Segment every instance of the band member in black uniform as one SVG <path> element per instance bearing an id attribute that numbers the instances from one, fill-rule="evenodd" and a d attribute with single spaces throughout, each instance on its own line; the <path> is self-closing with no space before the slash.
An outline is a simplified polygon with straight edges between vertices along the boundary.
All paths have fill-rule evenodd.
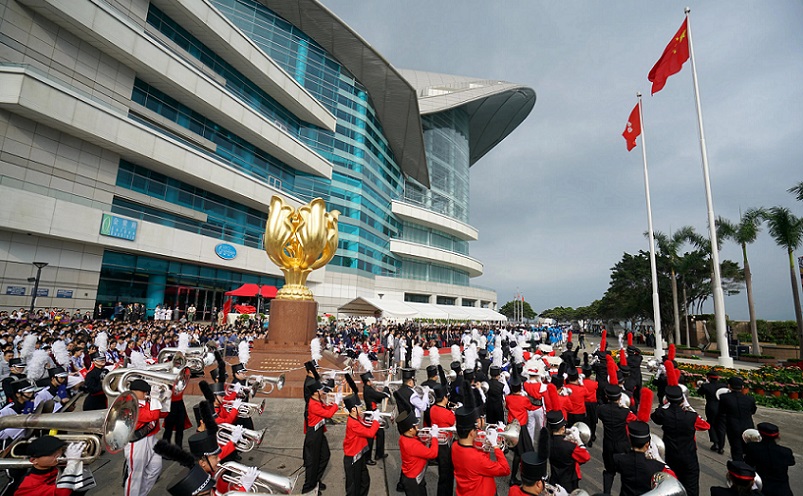
<path id="1" fill-rule="evenodd" d="M 578 364 L 578 354 L 579 348 L 573 351 L 573 344 L 570 340 L 566 344 L 566 349 L 560 356 L 563 362 L 561 363 L 566 363 L 567 368 L 576 368 Z"/>
<path id="2" fill-rule="evenodd" d="M 360 377 L 363 384 L 363 397 L 368 411 L 373 411 L 379 409 L 382 403 L 389 395 L 383 392 L 377 391 L 373 386 L 373 375 L 370 371 L 362 374 Z M 387 456 L 384 449 L 385 441 L 385 429 L 379 429 L 375 438 L 368 439 L 368 450 L 366 454 L 366 465 L 376 465 L 375 460 L 385 459 Z M 371 457 L 373 450 L 374 443 L 376 443 L 375 457 Z"/>
<path id="3" fill-rule="evenodd" d="M 233 375 L 232 384 L 238 384 L 241 386 L 247 386 L 247 369 L 242 363 L 231 365 L 232 373 Z M 243 426 L 246 429 L 254 430 L 254 426 L 253 419 L 249 418 L 243 418 L 238 416 L 238 417 L 234 424 Z M 238 396 L 245 402 L 249 402 L 250 398 L 248 393 L 245 391 L 239 391 Z"/>
<path id="4" fill-rule="evenodd" d="M 792 496 L 788 474 L 788 468 L 795 465 L 795 458 L 791 449 L 779 445 L 779 429 L 774 423 L 763 422 L 758 424 L 757 428 L 761 436 L 761 442 L 746 443 L 744 458 L 746 462 L 755 468 L 763 483 L 763 492 L 768 495 L 779 496 Z"/>
<path id="5" fill-rule="evenodd" d="M 473 405 L 476 409 L 477 415 L 482 418 L 486 417 L 485 403 L 478 385 L 475 380 L 475 371 L 464 371 L 464 401 L 468 404 Z M 470 402 L 467 395 L 472 395 L 473 398 Z"/>
<path id="6" fill-rule="evenodd" d="M 504 384 L 500 381 L 501 368 L 497 366 L 492 366 L 489 368 L 490 380 L 488 381 L 489 387 L 486 397 L 486 419 L 489 424 L 496 424 L 500 422 L 505 422 L 504 405 Z"/>
<path id="7" fill-rule="evenodd" d="M 716 393 L 723 388 L 727 388 L 727 384 L 719 379 L 719 372 L 715 369 L 710 369 L 706 375 L 708 380 L 699 387 L 697 391 L 698 395 L 704 397 L 706 401 L 705 410 L 706 418 L 711 426 L 708 432 L 710 441 L 712 442 L 711 451 L 716 451 L 721 454 L 724 453 L 725 433 L 725 425 L 719 421 L 718 417 L 719 413 L 719 400 Z"/>
<path id="8" fill-rule="evenodd" d="M 718 421 L 724 423 L 728 442 L 730 444 L 732 460 L 743 460 L 744 448 L 744 442 L 741 435 L 746 430 L 754 427 L 752 416 L 757 411 L 755 400 L 752 396 L 744 395 L 742 391 L 744 384 L 742 378 L 733 376 L 728 381 L 728 386 L 731 392 L 720 396 L 719 412 Z"/>
<path id="9" fill-rule="evenodd" d="M 599 394 L 599 381 L 591 379 L 591 374 L 593 373 L 593 369 L 589 362 L 589 358 L 588 353 L 583 353 L 583 359 L 582 372 L 584 376 L 583 385 L 588 392 L 585 400 L 585 404 L 587 417 L 587 421 L 591 434 L 588 446 L 590 449 L 596 440 L 596 430 L 598 422 L 597 408 L 599 404 L 598 400 Z"/>
<path id="10" fill-rule="evenodd" d="M 0 411 L 0 417 L 30 414 L 34 412 L 33 399 L 35 394 L 43 388 L 32 385 L 27 379 L 21 379 L 11 383 L 11 402 L 4 406 Z M 4 489 L 0 491 L 0 495 L 5 496 L 13 495 L 23 480 L 27 472 L 26 468 L 17 469 L 11 468 L 6 471 L 9 481 Z M 24 435 L 24 429 L 5 428 L 0 431 L 0 440 L 2 440 L 2 448 L 8 448 L 14 440 Z"/>
<path id="11" fill-rule="evenodd" d="M 479 368 L 478 372 L 476 376 L 477 381 L 482 382 L 487 381 L 492 360 L 487 357 L 487 350 L 483 348 L 480 348 L 477 353 L 478 353 L 478 362 Z"/>
<path id="12" fill-rule="evenodd" d="M 314 394 L 317 389 L 317 385 L 320 381 L 320 376 L 317 371 L 315 363 L 313 361 L 309 361 L 304 364 L 306 371 L 306 376 L 304 381 L 303 390 L 305 404 L 304 417 L 305 426 L 306 426 L 307 410 L 310 397 Z"/>
<path id="13" fill-rule="evenodd" d="M 671 381 L 671 365 L 667 367 L 669 384 L 665 392 L 669 404 L 656 409 L 651 416 L 652 421 L 661 426 L 663 431 L 663 438 L 666 448 L 666 461 L 686 490 L 688 496 L 697 496 L 699 492 L 699 476 L 700 472 L 695 435 L 697 430 L 708 430 L 711 426 L 694 411 L 685 408 L 681 405 L 684 399 L 682 389 Z"/>
<path id="14" fill-rule="evenodd" d="M 440 385 L 440 380 L 438 371 L 438 367 L 435 365 L 430 365 L 426 367 L 427 380 L 422 382 L 420 386 L 426 386 L 433 390 Z"/>
<path id="15" fill-rule="evenodd" d="M 580 465 L 590 461 L 590 455 L 585 447 L 579 439 L 574 442 L 566 438 L 566 421 L 561 410 L 554 410 L 547 413 L 546 418 L 551 436 L 550 443 L 550 454 L 549 458 L 551 468 L 550 483 L 560 485 L 567 491 L 573 491 L 578 488 L 581 476 Z"/>
<path id="16" fill-rule="evenodd" d="M 402 369 L 402 379 L 403 383 L 393 394 L 396 401 L 399 414 L 403 411 L 414 414 L 414 407 L 411 402 L 411 397 L 414 393 L 413 388 L 415 385 L 415 369 Z"/>
<path id="17" fill-rule="evenodd" d="M 26 365 L 21 358 L 13 358 L 8 361 L 10 371 L 10 375 L 2 380 L 2 385 L 6 400 L 6 404 L 13 402 L 15 392 L 12 383 L 26 378 L 25 371 Z"/>
<path id="18" fill-rule="evenodd" d="M 615 476 L 615 469 L 613 461 L 615 455 L 621 453 L 628 453 L 630 449 L 630 444 L 627 434 L 627 423 L 638 419 L 636 415 L 619 403 L 622 393 L 616 374 L 616 365 L 611 356 L 607 354 L 606 359 L 609 383 L 605 387 L 606 402 L 598 407 L 598 416 L 603 425 L 603 448 L 602 452 L 604 468 L 603 473 L 603 492 L 610 495 Z M 597 378 L 602 377 L 598 373 Z"/>
<path id="19" fill-rule="evenodd" d="M 743 461 L 733 461 L 729 460 L 727 463 L 727 478 L 730 483 L 730 487 L 711 487 L 710 492 L 711 496 L 762 496 L 763 494 L 775 496 L 776 493 L 764 492 L 752 489 L 756 473 L 752 467 Z"/>
<path id="20" fill-rule="evenodd" d="M 621 487 L 620 496 L 640 496 L 652 489 L 652 475 L 658 472 L 667 472 L 674 476 L 670 469 L 662 462 L 646 458 L 646 453 L 650 446 L 650 431 L 649 424 L 639 421 L 634 421 L 628 424 L 628 432 L 632 450 L 627 453 L 621 453 L 614 455 L 614 472 L 621 474 Z"/>
<path id="21" fill-rule="evenodd" d="M 463 388 L 464 389 L 463 383 L 464 381 L 461 362 L 457 361 L 453 361 L 450 365 L 451 370 L 455 372 L 456 378 L 449 384 L 449 398 L 452 403 L 464 403 L 463 393 L 464 394 Z"/>
<path id="22" fill-rule="evenodd" d="M 637 390 L 640 391 L 643 385 L 643 378 L 641 369 L 641 365 L 643 361 L 643 357 L 640 349 L 632 344 L 632 333 L 628 333 L 628 337 L 627 356 L 628 356 L 627 360 L 630 368 L 631 376 L 637 381 Z"/>
<path id="23" fill-rule="evenodd" d="M 85 375 L 84 388 L 88 394 L 84 402 L 83 411 L 100 410 L 108 408 L 108 401 L 102 387 L 102 382 L 108 371 L 105 367 L 106 363 L 106 358 L 103 353 L 97 352 L 92 355 L 92 369 Z"/>

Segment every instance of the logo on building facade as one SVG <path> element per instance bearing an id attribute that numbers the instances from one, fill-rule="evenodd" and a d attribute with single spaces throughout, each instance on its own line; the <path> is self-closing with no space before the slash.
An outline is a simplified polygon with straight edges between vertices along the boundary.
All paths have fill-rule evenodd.
<path id="1" fill-rule="evenodd" d="M 136 221 L 119 217 L 109 214 L 103 214 L 100 230 L 99 234 L 106 236 L 134 241 L 136 237 L 138 222 Z"/>
<path id="2" fill-rule="evenodd" d="M 237 257 L 237 252 L 235 247 L 230 244 L 226 243 L 221 243 L 215 246 L 215 252 L 220 259 L 227 260 L 232 260 Z"/>

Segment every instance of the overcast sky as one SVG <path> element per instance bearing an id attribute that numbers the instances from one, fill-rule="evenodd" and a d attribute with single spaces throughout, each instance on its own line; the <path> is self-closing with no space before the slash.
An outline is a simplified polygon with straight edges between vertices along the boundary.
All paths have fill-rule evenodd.
<path id="1" fill-rule="evenodd" d="M 500 306 L 520 290 L 536 311 L 555 306 L 584 306 L 603 295 L 608 286 L 611 268 L 625 253 L 648 249 L 641 148 L 628 153 L 621 134 L 639 91 L 644 94 L 644 116 L 655 230 L 667 232 L 688 224 L 707 234 L 705 196 L 690 63 L 669 79 L 664 89 L 651 98 L 647 74 L 683 21 L 683 4 L 675 2 L 477 1 L 378 1 L 324 0 L 325 4 L 397 67 L 510 81 L 534 88 L 537 98 L 533 112 L 510 136 L 472 167 L 470 223 L 479 229 L 480 239 L 470 245 L 470 253 L 484 263 L 484 274 L 471 283 L 497 289 Z M 741 208 L 784 205 L 800 217 L 803 205 L 785 191 L 803 178 L 803 1 L 754 2 L 709 1 L 689 3 L 716 216 L 738 221 Z M 765 230 L 749 249 L 759 319 L 794 319 L 786 252 L 776 245 Z M 747 319 L 746 294 L 725 298 L 730 318 Z M 727 241 L 720 254 L 741 264 L 741 251 Z"/>

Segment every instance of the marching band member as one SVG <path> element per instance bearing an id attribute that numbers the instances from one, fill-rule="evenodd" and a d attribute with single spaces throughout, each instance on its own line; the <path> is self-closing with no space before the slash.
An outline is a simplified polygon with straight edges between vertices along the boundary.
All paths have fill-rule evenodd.
<path id="1" fill-rule="evenodd" d="M 620 403 L 622 390 L 618 383 L 617 367 L 612 357 L 606 353 L 605 357 L 608 374 L 608 383 L 605 387 L 605 396 L 608 401 L 598 407 L 598 416 L 603 425 L 604 436 L 603 441 L 603 492 L 610 494 L 615 476 L 615 468 L 613 463 L 614 455 L 618 453 L 627 453 L 631 450 L 627 434 L 627 424 L 638 419 L 636 415 Z"/>
<path id="2" fill-rule="evenodd" d="M 719 372 L 715 369 L 710 369 L 706 375 L 707 381 L 700 385 L 697 391 L 698 395 L 704 397 L 706 401 L 705 408 L 706 419 L 712 425 L 708 432 L 712 445 L 710 451 L 716 451 L 721 454 L 724 453 L 725 435 L 725 425 L 718 420 L 719 408 L 719 398 L 716 391 L 727 387 L 725 382 L 719 380 Z"/>
<path id="3" fill-rule="evenodd" d="M 451 457 L 451 443 L 438 446 L 438 483 L 437 496 L 452 496 L 454 488 L 454 469 Z M 440 427 L 450 427 L 455 425 L 455 415 L 453 411 L 448 408 L 448 391 L 446 385 L 434 388 L 435 399 L 435 403 L 430 409 L 430 420 L 432 425 L 437 425 Z M 433 442 L 437 442 L 436 436 L 433 436 Z"/>
<path id="4" fill-rule="evenodd" d="M 373 386 L 373 373 L 369 371 L 361 374 L 360 378 L 363 383 L 363 398 L 369 411 L 377 410 L 383 401 L 390 396 L 385 393 L 377 391 Z M 375 457 L 372 459 L 371 455 L 373 450 L 374 442 L 374 438 L 368 439 L 368 451 L 366 461 L 366 465 L 375 465 L 377 460 L 383 459 L 387 457 L 385 450 L 385 434 L 384 429 L 380 429 L 377 433 L 375 438 L 376 446 Z"/>
<path id="5" fill-rule="evenodd" d="M 224 423 L 218 423 L 211 406 L 207 401 L 201 401 L 197 406 L 197 411 L 198 433 L 204 433 L 216 439 L 219 426 Z M 220 452 L 215 455 L 218 460 L 223 460 L 228 458 L 236 449 L 236 444 L 242 439 L 244 430 L 243 426 L 233 426 L 230 440 L 226 443 L 220 445 Z"/>
<path id="6" fill-rule="evenodd" d="M 365 462 L 368 449 L 368 439 L 374 437 L 379 429 L 379 422 L 375 419 L 368 426 L 363 420 L 359 397 L 354 393 L 342 399 L 348 414 L 345 437 L 343 443 L 346 496 L 366 496 L 370 488 L 370 476 Z"/>
<path id="7" fill-rule="evenodd" d="M 235 399 L 229 404 L 224 400 L 225 392 L 225 385 L 221 383 L 217 382 L 210 384 L 203 380 L 199 382 L 199 386 L 207 402 L 213 407 L 215 415 L 215 423 L 219 425 L 223 423 L 233 423 L 237 419 L 239 407 L 243 401 L 239 399 Z"/>
<path id="8" fill-rule="evenodd" d="M 586 389 L 580 382 L 579 375 L 576 367 L 571 367 L 567 369 L 567 374 L 565 388 L 571 391 L 568 397 L 567 405 L 568 409 L 566 419 L 567 417 L 568 428 L 578 422 L 587 423 L 586 407 L 585 406 L 588 393 Z"/>
<path id="9" fill-rule="evenodd" d="M 430 431 L 432 436 L 429 448 L 418 438 L 418 419 L 406 413 L 402 413 L 395 419 L 400 435 L 399 442 L 401 461 L 402 465 L 401 469 L 406 496 L 427 496 L 425 476 L 428 460 L 438 457 L 439 447 L 438 439 L 439 431 L 437 424 L 433 424 Z"/>
<path id="10" fill-rule="evenodd" d="M 67 377 L 68 375 L 64 368 L 59 366 L 47 370 L 50 380 L 49 387 L 44 388 L 35 396 L 34 403 L 34 407 L 38 407 L 41 402 L 51 400 L 55 401 L 53 412 L 59 411 L 63 405 L 70 401 L 70 393 L 66 386 Z"/>
<path id="11" fill-rule="evenodd" d="M 647 458 L 646 454 L 650 446 L 651 441 L 649 424 L 641 421 L 634 421 L 628 424 L 628 432 L 631 445 L 631 451 L 627 453 L 619 453 L 614 455 L 614 472 L 621 474 L 621 485 L 620 496 L 640 496 L 652 489 L 652 475 L 658 472 L 666 472 L 675 477 L 675 473 L 661 461 Z"/>
<path id="12" fill-rule="evenodd" d="M 28 381 L 23 379 L 11 383 L 11 402 L 0 410 L 0 417 L 13 415 L 34 413 L 33 398 L 34 394 L 41 388 L 34 386 Z M 4 496 L 15 494 L 14 490 L 18 487 L 26 473 L 26 469 L 8 469 L 7 473 L 10 480 L 1 494 Z M 9 446 L 11 442 L 24 434 L 25 429 L 5 428 L 0 431 L 0 440 L 3 440 L 4 447 Z"/>
<path id="13" fill-rule="evenodd" d="M 550 483 L 559 485 L 568 491 L 573 491 L 578 488 L 581 477 L 580 465 L 590 461 L 590 455 L 580 439 L 570 438 L 566 434 L 566 427 L 567 423 L 561 411 L 549 411 L 547 415 L 547 423 L 551 434 L 550 445 L 550 454 L 549 458 L 551 469 Z"/>
<path id="14" fill-rule="evenodd" d="M 729 460 L 726 465 L 727 469 L 727 479 L 730 483 L 730 487 L 711 487 L 710 492 L 711 496 L 763 496 L 761 491 L 752 489 L 755 480 L 756 472 L 750 465 L 743 461 L 737 461 Z M 767 495 L 775 496 L 776 493 L 766 492 Z"/>
<path id="15" fill-rule="evenodd" d="M 11 358 L 8 363 L 10 370 L 10 375 L 2 379 L 2 385 L 6 400 L 6 404 L 13 403 L 15 392 L 14 388 L 12 387 L 12 383 L 16 381 L 26 379 L 25 371 L 26 365 L 22 358 Z"/>
<path id="16" fill-rule="evenodd" d="M 668 404 L 658 408 L 652 413 L 651 420 L 662 427 L 664 440 L 666 448 L 666 461 L 686 490 L 689 496 L 697 496 L 699 492 L 699 462 L 697 454 L 697 446 L 695 438 L 696 431 L 708 430 L 711 426 L 692 409 L 683 407 L 684 397 L 682 389 L 677 385 L 677 376 L 674 372 L 674 367 L 668 360 L 665 364 L 668 384 L 665 391 Z"/>
<path id="17" fill-rule="evenodd" d="M 504 386 L 500 378 L 501 368 L 497 366 L 489 366 L 489 372 L 490 376 L 488 392 L 486 396 L 486 419 L 489 424 L 499 423 L 504 421 Z"/>
<path id="18" fill-rule="evenodd" d="M 449 386 L 450 390 L 449 394 L 450 402 L 455 403 L 464 403 L 463 393 L 464 394 L 462 365 L 460 361 L 454 360 L 450 365 L 451 370 L 455 372 L 456 376 Z M 457 350 L 459 354 L 459 346 Z M 453 357 L 454 355 L 454 348 L 453 350 Z"/>
<path id="19" fill-rule="evenodd" d="M 726 435 L 731 451 L 731 460 L 742 460 L 744 455 L 744 441 L 742 435 L 743 431 L 754 427 L 752 415 L 756 413 L 757 409 L 755 400 L 752 396 L 743 394 L 742 390 L 744 385 L 742 378 L 735 376 L 728 378 L 729 393 L 721 395 L 719 409 L 718 422 L 725 424 Z"/>
<path id="20" fill-rule="evenodd" d="M 455 468 L 456 496 L 492 496 L 496 494 L 496 484 L 494 478 L 510 475 L 510 468 L 503 452 L 497 445 L 498 438 L 495 431 L 488 435 L 488 440 L 493 447 L 491 454 L 475 447 L 474 442 L 477 436 L 477 424 L 478 418 L 475 410 L 464 406 L 455 411 L 458 441 L 452 444 L 452 460 Z"/>
<path id="21" fill-rule="evenodd" d="M 528 423 L 528 412 L 537 410 L 539 407 L 533 404 L 528 397 L 522 395 L 522 383 L 519 374 L 518 366 L 514 364 L 511 367 L 511 373 L 510 385 L 511 393 L 505 399 L 508 412 L 507 423 L 511 423 L 515 418 L 521 426 L 519 442 L 513 450 L 514 452 L 512 472 L 509 484 L 513 486 L 521 483 L 516 477 L 520 462 L 520 458 L 523 453 L 533 450 L 533 445 L 526 427 Z"/>
<path id="22" fill-rule="evenodd" d="M 795 456 L 791 449 L 779 445 L 779 428 L 774 424 L 767 422 L 756 425 L 762 441 L 747 443 L 745 449 L 745 461 L 756 469 L 763 482 L 763 490 L 767 495 L 792 496 L 788 473 L 788 468 L 795 465 Z"/>
<path id="23" fill-rule="evenodd" d="M 598 381 L 591 379 L 591 374 L 593 373 L 593 369 L 589 363 L 589 358 L 588 353 L 584 353 L 583 360 L 582 372 L 584 376 L 582 383 L 586 391 L 585 405 L 586 409 L 587 421 L 591 434 L 588 444 L 588 448 L 591 448 L 596 440 L 596 431 L 598 420 L 597 412 L 598 404 L 598 391 L 599 385 Z"/>
<path id="24" fill-rule="evenodd" d="M 15 496 L 70 496 L 74 490 L 79 488 L 83 469 L 83 463 L 80 458 L 85 446 L 85 442 L 67 444 L 62 440 L 49 435 L 37 438 L 27 446 L 26 455 L 33 466 L 14 493 Z M 67 460 L 67 465 L 60 473 L 58 468 L 59 462 L 58 458 L 64 455 Z"/>
<path id="25" fill-rule="evenodd" d="M 539 431 L 538 438 L 538 450 L 524 453 L 521 458 L 521 477 L 522 481 L 521 486 L 514 486 L 510 488 L 508 496 L 537 496 L 545 493 L 547 476 L 547 463 L 549 460 L 549 437 L 546 426 Z"/>
<path id="26" fill-rule="evenodd" d="M 137 398 L 139 403 L 139 413 L 135 431 L 130 441 L 125 447 L 126 469 L 125 496 L 146 496 L 153 487 L 162 469 L 162 457 L 154 453 L 153 448 L 157 440 L 156 435 L 160 428 L 159 420 L 167 416 L 169 407 L 168 403 L 163 404 L 155 397 L 148 398 L 152 388 L 145 380 L 136 379 L 131 382 L 129 388 Z"/>
<path id="27" fill-rule="evenodd" d="M 91 356 L 92 363 L 91 368 L 85 376 L 84 387 L 88 394 L 84 402 L 83 411 L 100 410 L 108 408 L 108 400 L 103 390 L 102 386 L 103 380 L 108 372 L 106 368 L 106 358 L 103 353 L 97 352 Z"/>
<path id="28" fill-rule="evenodd" d="M 335 402 L 331 404 L 324 404 L 324 385 L 316 381 L 313 393 L 310 397 L 307 408 L 307 419 L 305 427 L 305 436 L 303 450 L 304 467 L 306 473 L 302 493 L 306 493 L 313 490 L 317 486 L 319 490 L 325 490 L 326 486 L 322 481 L 323 476 L 330 458 L 330 452 L 328 442 L 325 436 L 326 429 L 325 424 L 325 419 L 330 418 L 337 412 L 340 395 L 336 395 Z"/>

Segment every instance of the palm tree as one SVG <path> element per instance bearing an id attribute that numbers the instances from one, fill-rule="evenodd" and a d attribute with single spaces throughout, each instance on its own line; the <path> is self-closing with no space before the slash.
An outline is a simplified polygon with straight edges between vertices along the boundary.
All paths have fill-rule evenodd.
<path id="1" fill-rule="evenodd" d="M 793 194 L 796 195 L 797 200 L 799 201 L 803 201 L 803 181 L 802 181 L 795 186 L 787 190 L 788 192 Z"/>
<path id="2" fill-rule="evenodd" d="M 734 224 L 720 216 L 717 220 L 717 226 L 721 239 L 731 239 L 741 246 L 743 257 L 743 264 L 750 320 L 750 325 L 752 340 L 752 354 L 761 354 L 758 338 L 756 319 L 752 287 L 752 280 L 750 266 L 748 260 L 746 245 L 754 242 L 760 230 L 760 225 L 766 215 L 766 211 L 762 208 L 751 208 L 743 214 L 738 224 Z"/>
<path id="3" fill-rule="evenodd" d="M 685 243 L 694 243 L 698 237 L 692 226 L 686 226 L 668 236 L 660 232 L 655 232 L 654 237 L 662 254 L 669 259 L 670 271 L 670 278 L 673 302 L 674 320 L 674 342 L 679 345 L 681 343 L 680 332 L 680 322 L 678 299 L 677 276 L 676 270 L 680 262 L 679 249 Z"/>
<path id="4" fill-rule="evenodd" d="M 790 271 L 798 333 L 799 345 L 803 350 L 803 314 L 801 307 L 794 255 L 794 250 L 800 247 L 803 242 L 803 218 L 798 218 L 791 213 L 789 209 L 782 207 L 772 207 L 767 213 L 766 218 L 770 235 L 780 247 L 786 248 L 788 254 Z"/>

